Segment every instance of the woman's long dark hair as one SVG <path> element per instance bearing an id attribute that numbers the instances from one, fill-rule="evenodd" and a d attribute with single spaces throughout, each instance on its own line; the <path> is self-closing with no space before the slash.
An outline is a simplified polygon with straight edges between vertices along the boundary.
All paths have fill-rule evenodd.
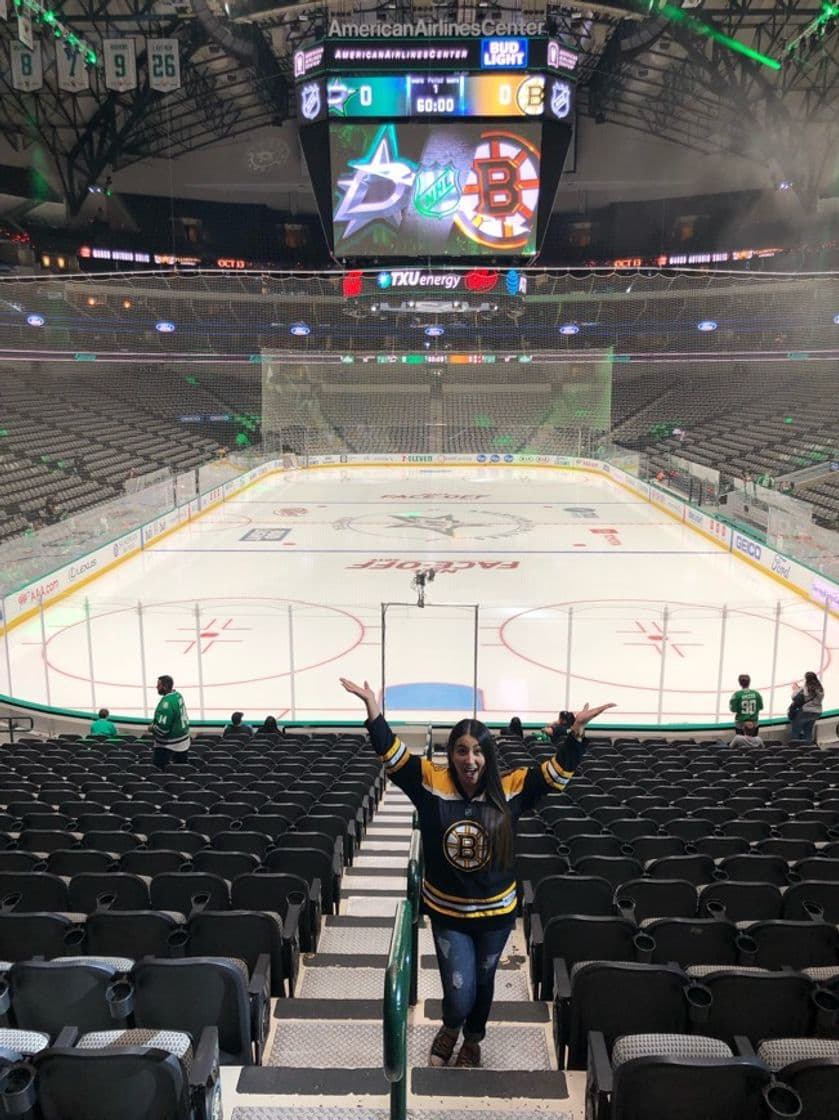
<path id="1" fill-rule="evenodd" d="M 449 770 L 455 779 L 456 773 L 453 763 L 453 752 L 457 740 L 464 736 L 470 736 L 476 740 L 484 756 L 484 768 L 481 778 L 480 791 L 485 794 L 487 803 L 495 810 L 489 825 L 492 848 L 492 861 L 497 868 L 510 868 L 513 861 L 513 838 L 512 819 L 502 785 L 495 740 L 491 732 L 482 722 L 466 718 L 458 722 L 451 730 L 446 748 Z"/>

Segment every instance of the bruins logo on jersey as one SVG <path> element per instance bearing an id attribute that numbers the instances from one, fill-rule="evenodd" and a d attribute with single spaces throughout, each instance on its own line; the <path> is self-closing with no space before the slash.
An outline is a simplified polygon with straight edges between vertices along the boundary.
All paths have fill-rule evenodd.
<path id="1" fill-rule="evenodd" d="M 487 831 L 480 823 L 470 820 L 461 820 L 449 827 L 444 836 L 443 849 L 447 859 L 454 867 L 461 871 L 477 871 L 488 863 L 490 856 L 490 841 Z"/>

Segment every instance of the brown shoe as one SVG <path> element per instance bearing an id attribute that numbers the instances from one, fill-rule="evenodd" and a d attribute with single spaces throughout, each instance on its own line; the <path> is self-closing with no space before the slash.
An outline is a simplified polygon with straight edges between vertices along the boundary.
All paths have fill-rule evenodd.
<path id="1" fill-rule="evenodd" d="M 480 1044 L 474 1041 L 464 1040 L 456 1059 L 454 1066 L 464 1068 L 479 1068 L 481 1064 L 481 1053 Z"/>
<path id="2" fill-rule="evenodd" d="M 429 1066 L 438 1068 L 447 1066 L 460 1033 L 458 1029 L 448 1028 L 444 1026 L 439 1030 L 432 1043 L 429 1059 Z"/>

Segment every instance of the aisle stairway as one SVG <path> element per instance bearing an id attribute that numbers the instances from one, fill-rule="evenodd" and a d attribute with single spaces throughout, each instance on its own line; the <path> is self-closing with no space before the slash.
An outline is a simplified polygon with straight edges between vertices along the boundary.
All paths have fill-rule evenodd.
<path id="1" fill-rule="evenodd" d="M 317 954 L 303 957 L 296 999 L 276 1001 L 264 1067 L 223 1071 L 224 1115 L 230 1120 L 388 1120 L 390 1088 L 382 1071 L 382 1002 L 384 973 L 397 901 L 404 896 L 413 811 L 408 799 L 395 787 L 389 786 L 351 866 L 344 871 L 340 914 L 325 917 Z M 553 1120 L 582 1120 L 582 1084 L 573 1085 L 577 1108 L 571 1108 L 565 1074 L 555 1071 L 547 1005 L 530 1000 L 523 936 L 519 925 L 505 951 L 497 976 L 495 1005 L 483 1049 L 482 1070 L 428 1069 L 427 1056 L 440 1021 L 441 992 L 430 929 L 424 922 L 419 935 L 420 963 L 417 1004 L 409 1016 L 409 1116 L 418 1120 L 457 1120 L 480 1112 L 486 1120 L 523 1120 L 534 1112 L 549 1112 Z"/>

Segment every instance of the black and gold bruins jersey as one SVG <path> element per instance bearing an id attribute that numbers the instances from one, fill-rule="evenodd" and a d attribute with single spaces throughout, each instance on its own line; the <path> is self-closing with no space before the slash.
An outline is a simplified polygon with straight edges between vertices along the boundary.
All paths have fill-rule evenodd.
<path id="1" fill-rule="evenodd" d="M 382 757 L 388 777 L 406 793 L 417 809 L 423 845 L 425 875 L 422 886 L 424 905 L 430 915 L 460 928 L 470 928 L 476 919 L 496 926 L 508 923 L 516 908 L 516 884 L 513 869 L 494 867 L 489 821 L 496 812 L 482 793 L 469 800 L 457 785 L 446 764 L 438 764 L 410 753 L 381 715 L 367 725 L 375 752 Z M 584 742 L 559 732 L 555 739 L 557 754 L 537 766 L 515 769 L 501 777 L 514 826 L 519 817 L 548 792 L 564 790 L 584 752 Z"/>

